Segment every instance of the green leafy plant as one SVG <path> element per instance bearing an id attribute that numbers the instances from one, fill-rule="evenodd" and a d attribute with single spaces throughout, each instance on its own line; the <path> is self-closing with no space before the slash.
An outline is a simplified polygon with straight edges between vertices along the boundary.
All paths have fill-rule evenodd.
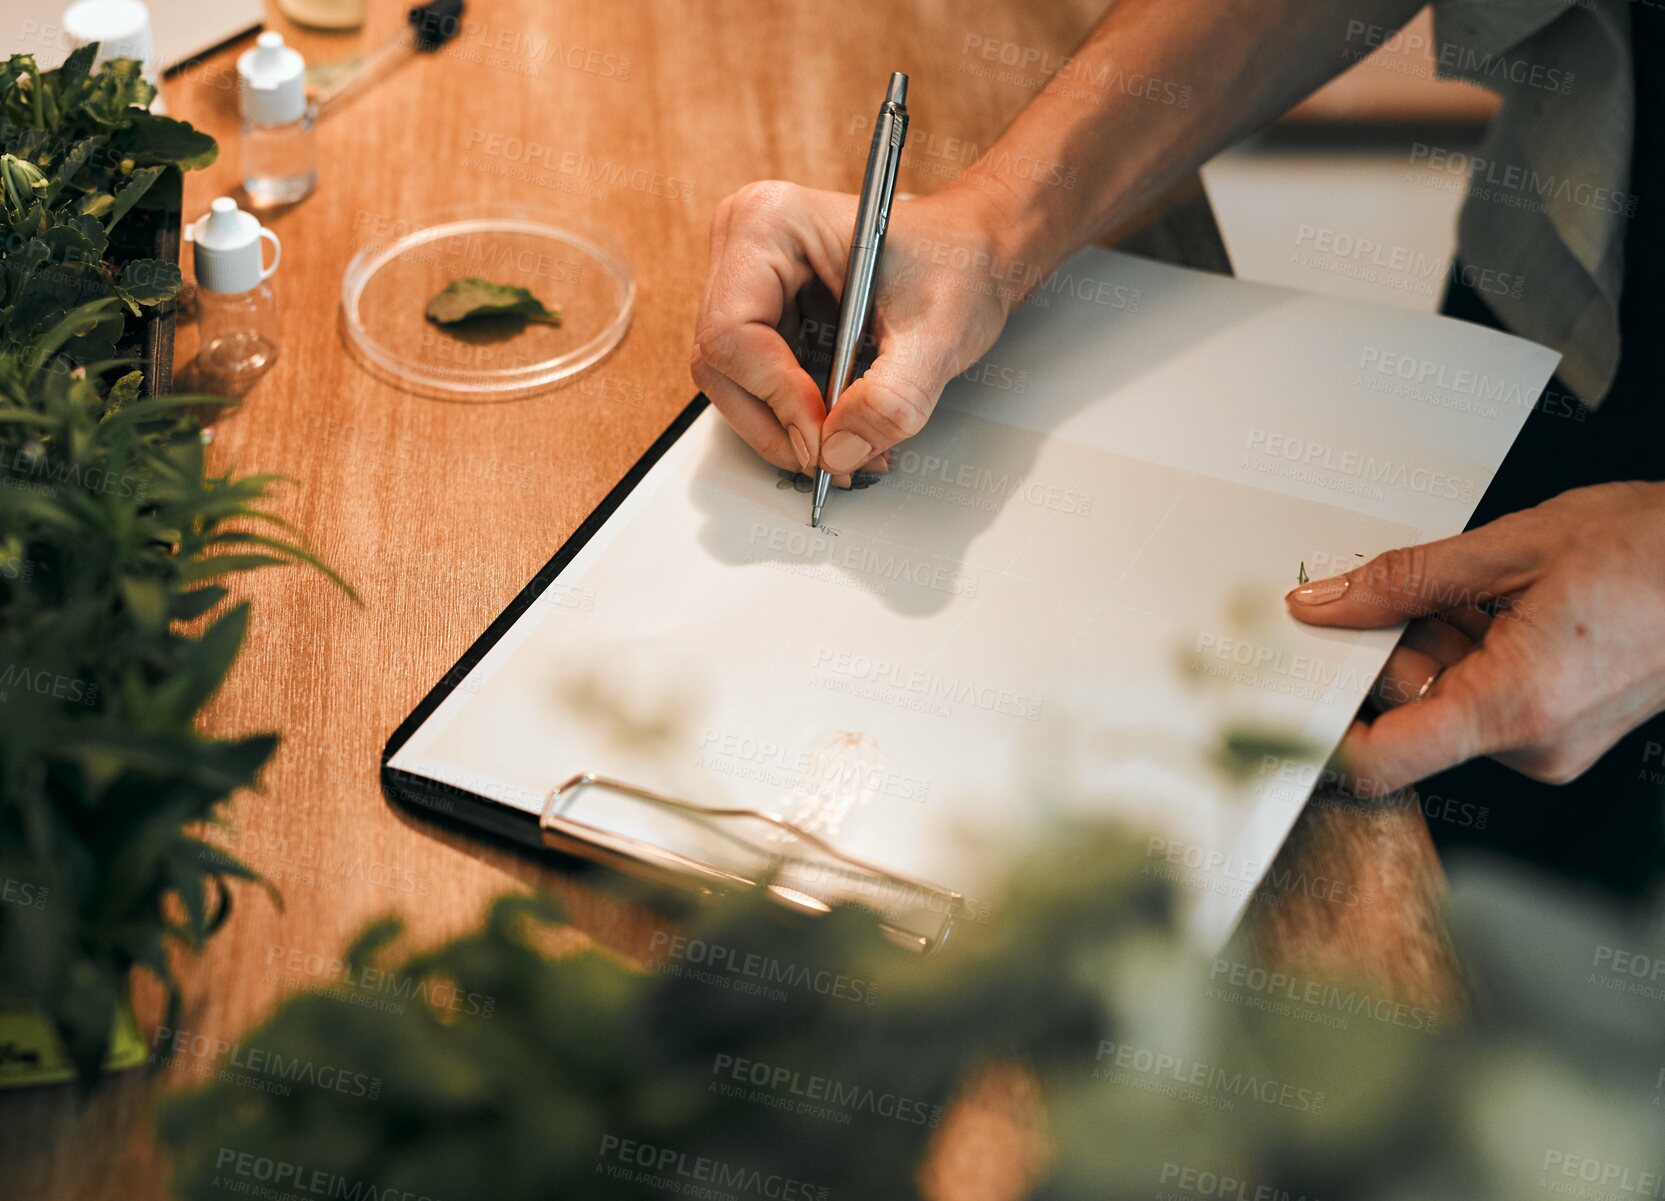
<path id="1" fill-rule="evenodd" d="M 226 881 L 254 873 L 190 833 L 234 790 L 251 785 L 277 742 L 273 734 L 214 739 L 196 729 L 197 715 L 228 672 L 247 628 L 248 605 L 226 606 L 228 576 L 265 566 L 317 560 L 282 535 L 282 520 L 258 507 L 272 479 L 210 473 L 194 410 L 223 402 L 203 397 L 146 397 L 143 375 L 113 352 L 133 340 L 130 319 L 173 298 L 180 282 L 175 265 L 145 258 L 114 259 L 112 245 L 142 206 L 177 198 L 179 171 L 213 160 L 214 143 L 187 125 L 143 112 L 153 93 L 126 59 L 90 73 L 95 47 L 87 47 L 56 71 L 41 73 L 27 56 L 13 56 L 0 75 L 5 144 L 0 176 L 8 234 L 0 261 L 0 617 L 0 882 L 26 890 L 33 904 L 0 904 L 0 987 L 8 1000 L 46 1013 L 83 1076 L 97 1072 L 132 968 L 149 969 L 177 1002 L 168 960 L 169 943 L 196 948 L 224 922 L 231 903 Z"/>
<path id="2" fill-rule="evenodd" d="M 114 297 L 134 317 L 174 299 L 181 285 L 178 265 L 131 253 L 147 237 L 141 217 L 158 210 L 179 209 L 183 171 L 207 165 L 218 155 L 214 140 L 183 122 L 145 112 L 155 92 L 133 60 L 116 60 L 93 73 L 96 45 L 77 49 L 60 68 L 42 73 L 29 55 L 12 55 L 0 70 L 0 219 L 5 237 L 3 274 L 0 278 L 0 333 L 8 346 L 22 348 L 57 326 L 69 310 Z M 113 357 L 123 327 L 119 314 L 107 309 L 77 328 L 61 350 L 75 362 L 94 363 Z"/>
<path id="3" fill-rule="evenodd" d="M 424 313 L 430 321 L 443 326 L 496 319 L 521 324 L 528 322 L 560 326 L 562 318 L 560 310 L 548 308 L 525 287 L 500 284 L 479 277 L 465 277 L 452 280 L 444 289 L 429 300 Z"/>
<path id="4" fill-rule="evenodd" d="M 562 952 L 543 937 L 553 907 L 530 897 L 500 899 L 479 931 L 426 954 L 393 956 L 394 924 L 377 923 L 344 956 L 334 987 L 293 997 L 239 1044 L 262 1069 L 175 1099 L 160 1120 L 180 1196 L 195 1201 L 243 1195 L 253 1182 L 287 1185 L 300 1195 L 646 1198 L 708 1187 L 714 1195 L 828 1198 L 957 1195 L 926 1187 L 939 1157 L 983 1136 L 955 1121 L 957 1103 L 994 1079 L 1038 1084 L 1027 1129 L 1020 1086 L 1004 1092 L 1015 1116 L 1009 1159 L 1031 1163 L 1035 1195 L 1051 1198 L 1513 1197 L 1575 1190 L 1588 1169 L 1634 1182 L 1658 1179 L 1665 1146 L 1656 1077 L 1665 1053 L 1657 1000 L 1584 980 L 1606 947 L 1665 963 L 1664 927 L 1635 929 L 1534 881 L 1489 872 L 1470 877 L 1451 910 L 1476 987 L 1476 1010 L 1461 1016 L 1399 1002 L 1365 982 L 1276 972 L 1239 944 L 1210 959 L 1179 938 L 1173 890 L 1132 840 L 1085 828 L 1019 867 L 989 920 L 968 922 L 929 958 L 886 944 L 871 914 L 845 907 L 822 919 L 795 919 L 755 895 L 728 898 L 650 936 L 647 971 L 595 949 Z"/>

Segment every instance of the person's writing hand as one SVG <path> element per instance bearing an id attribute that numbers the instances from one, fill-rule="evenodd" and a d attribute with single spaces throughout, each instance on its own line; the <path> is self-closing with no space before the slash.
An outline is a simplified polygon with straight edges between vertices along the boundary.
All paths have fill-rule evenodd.
<path id="1" fill-rule="evenodd" d="M 1346 788 L 1362 796 L 1381 796 L 1477 756 L 1488 755 L 1536 780 L 1560 784 L 1576 778 L 1626 733 L 1665 708 L 1665 483 L 1616 483 L 1579 489 L 1453 538 L 1387 553 L 1350 572 L 1296 589 L 1286 597 L 1292 615 L 1310 624 L 1359 629 L 1411 622 L 1377 682 L 1375 698 L 1382 711 L 1370 723 L 1354 722 L 1337 755 Z"/>
<path id="2" fill-rule="evenodd" d="M 963 188 L 894 203 L 880 269 L 872 328 L 879 354 L 870 367 L 853 381 L 828 416 L 820 391 L 789 343 L 800 323 L 798 295 L 817 280 L 836 297 L 842 289 L 858 198 L 851 195 L 812 190 L 777 181 L 751 184 L 720 202 L 713 221 L 710 272 L 697 326 L 692 378 L 742 438 L 774 466 L 811 474 L 820 465 L 845 484 L 856 469 L 887 466 L 886 452 L 921 429 L 946 383 L 969 367 L 993 343 L 1017 295 L 996 251 L 990 207 L 975 189 Z M 827 328 L 819 343 L 830 352 L 833 334 Z"/>

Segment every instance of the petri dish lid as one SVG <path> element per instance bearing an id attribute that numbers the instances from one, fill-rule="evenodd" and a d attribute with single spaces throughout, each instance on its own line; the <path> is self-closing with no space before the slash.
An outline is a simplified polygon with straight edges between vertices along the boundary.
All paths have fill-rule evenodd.
<path id="1" fill-rule="evenodd" d="M 374 220 L 343 276 L 341 303 L 343 335 L 354 356 L 371 374 L 418 394 L 454 400 L 497 401 L 527 396 L 571 379 L 604 359 L 626 335 L 633 309 L 635 284 L 626 255 L 605 231 L 572 215 L 516 206 L 472 207 L 436 210 L 413 220 Z M 455 326 L 439 326 L 425 317 L 426 302 L 456 278 L 475 277 L 526 288 L 547 307 L 562 311 L 560 326 L 490 318 Z"/>

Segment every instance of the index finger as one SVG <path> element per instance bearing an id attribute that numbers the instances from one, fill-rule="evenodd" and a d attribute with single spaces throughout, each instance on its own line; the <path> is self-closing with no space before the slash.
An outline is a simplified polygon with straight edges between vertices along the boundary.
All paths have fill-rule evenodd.
<path id="1" fill-rule="evenodd" d="M 1492 523 L 1452 537 L 1388 551 L 1341 575 L 1312 581 L 1286 594 L 1290 613 L 1304 623 L 1330 627 L 1375 628 L 1399 624 L 1410 619 L 1475 607 L 1515 592 L 1531 581 L 1537 561 L 1537 548 L 1514 531 Z"/>

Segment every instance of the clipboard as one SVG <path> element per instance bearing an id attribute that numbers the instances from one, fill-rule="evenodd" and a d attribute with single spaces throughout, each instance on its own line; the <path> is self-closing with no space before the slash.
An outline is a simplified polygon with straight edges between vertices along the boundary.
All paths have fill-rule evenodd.
<path id="1" fill-rule="evenodd" d="M 829 913 L 834 904 L 860 904 L 876 913 L 885 935 L 902 947 L 923 953 L 939 950 L 969 905 L 962 893 L 874 866 L 842 851 L 776 813 L 758 809 L 707 806 L 695 798 L 675 797 L 585 769 L 552 782 L 537 814 L 498 802 L 462 786 L 394 768 L 388 762 L 552 584 L 650 471 L 710 404 L 702 393 L 691 400 L 568 539 L 421 700 L 383 745 L 380 762 L 382 789 L 389 801 L 440 821 L 484 830 L 495 836 L 551 853 L 594 862 L 651 884 L 698 897 L 756 889 L 787 910 L 812 915 Z M 616 813 L 624 806 L 653 821 L 657 836 L 651 840 L 621 834 L 587 819 L 598 804 Z"/>
<path id="2" fill-rule="evenodd" d="M 1243 596 L 1280 597 L 1301 562 L 1322 566 L 1460 531 L 1555 364 L 1553 352 L 1498 332 L 1437 317 L 1295 293 L 1092 249 L 1067 262 L 1038 304 L 1017 311 L 984 361 L 945 388 L 935 415 L 880 484 L 841 509 L 833 528 L 809 533 L 793 493 L 696 397 L 405 721 L 384 751 L 384 784 L 395 801 L 539 848 L 592 859 L 700 894 L 753 887 L 802 912 L 847 900 L 874 909 L 899 941 L 926 951 L 940 945 L 957 920 L 984 920 L 1007 863 L 1066 811 L 1162 834 L 1191 936 L 1214 949 L 1225 944 L 1398 637 L 1393 629 L 1341 633 L 1301 626 L 1280 611 L 1245 627 Z M 1291 732 L 1301 748 L 1240 779 L 1209 773 L 1223 719 Z M 1457 402 L 1481 382 L 1499 401 L 1482 408 L 1384 386 L 1406 362 L 1440 364 Z"/>

